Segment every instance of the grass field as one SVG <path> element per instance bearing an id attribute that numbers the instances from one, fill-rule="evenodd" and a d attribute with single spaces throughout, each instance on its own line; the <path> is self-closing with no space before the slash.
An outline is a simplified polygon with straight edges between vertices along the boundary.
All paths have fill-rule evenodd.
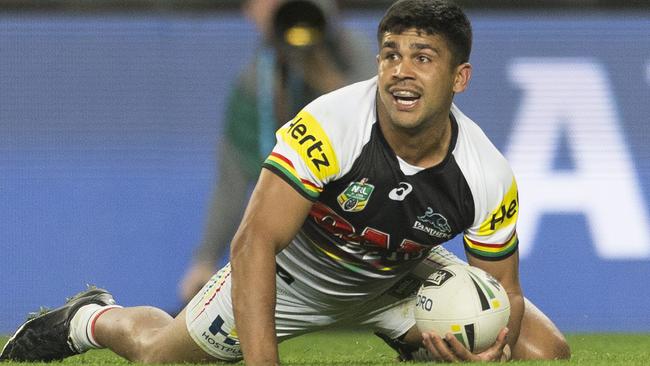
<path id="1" fill-rule="evenodd" d="M 300 337 L 280 344 L 281 357 L 283 365 L 395 365 L 395 353 L 376 337 L 366 332 L 339 331 L 322 332 Z M 567 336 L 574 355 L 570 361 L 540 361 L 516 362 L 512 364 L 541 366 L 546 365 L 581 365 L 600 366 L 633 365 L 646 366 L 650 365 L 650 334 L 571 334 Z M 108 351 L 100 350 L 69 358 L 61 363 L 65 364 L 98 365 L 112 365 L 127 364 L 127 362 Z M 1 366 L 20 365 L 20 363 L 6 362 Z M 8 337 L 1 337 L 0 345 L 4 345 Z M 409 363 L 409 365 L 423 365 L 420 363 Z"/>

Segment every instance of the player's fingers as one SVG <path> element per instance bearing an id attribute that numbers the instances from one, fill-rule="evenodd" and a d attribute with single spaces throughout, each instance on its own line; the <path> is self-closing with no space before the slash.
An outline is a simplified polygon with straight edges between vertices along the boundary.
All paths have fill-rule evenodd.
<path id="1" fill-rule="evenodd" d="M 512 356 L 510 348 L 508 344 L 507 343 L 503 349 L 503 353 L 502 353 L 500 361 L 502 362 L 506 362 L 511 360 Z"/>
<path id="2" fill-rule="evenodd" d="M 485 361 L 499 361 L 503 359 L 504 353 L 504 349 L 507 344 L 506 339 L 507 341 L 508 328 L 505 328 L 500 331 L 495 342 L 495 343 L 486 350 L 480 354 L 481 358 Z"/>
<path id="3" fill-rule="evenodd" d="M 510 330 L 506 327 L 504 327 L 499 333 L 497 337 L 496 341 L 494 345 L 501 353 L 503 349 L 507 344 L 507 336 Z"/>
<path id="4" fill-rule="evenodd" d="M 509 331 L 510 330 L 506 327 L 504 327 L 500 332 L 498 336 L 497 337 L 497 342 L 501 341 L 502 342 L 507 343 L 507 338 Z"/>
<path id="5" fill-rule="evenodd" d="M 456 362 L 460 361 L 456 355 L 451 351 L 445 340 L 444 340 L 439 336 L 433 334 L 432 339 L 433 345 L 438 352 L 442 360 L 448 362 Z"/>
<path id="6" fill-rule="evenodd" d="M 430 333 L 422 333 L 423 343 L 423 344 L 427 350 L 428 350 L 431 355 L 432 359 L 432 361 L 443 361 L 443 359 L 438 352 L 433 343 Z"/>
<path id="7" fill-rule="evenodd" d="M 498 335 L 496 343 L 499 344 L 498 350 L 496 355 L 495 360 L 499 360 L 501 361 L 505 360 L 509 360 L 511 356 L 510 353 L 510 349 L 507 342 L 507 338 L 509 330 L 506 326 Z"/>
<path id="8" fill-rule="evenodd" d="M 478 361 L 481 359 L 472 353 L 455 337 L 451 334 L 448 333 L 446 336 L 446 342 L 449 346 L 451 350 L 459 360 L 466 361 Z"/>

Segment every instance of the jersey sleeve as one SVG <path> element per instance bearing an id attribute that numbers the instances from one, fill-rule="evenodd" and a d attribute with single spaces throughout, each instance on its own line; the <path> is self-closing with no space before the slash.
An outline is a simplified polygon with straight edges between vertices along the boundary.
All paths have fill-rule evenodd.
<path id="1" fill-rule="evenodd" d="M 297 116 L 279 129 L 276 133 L 277 142 L 272 152 L 263 163 L 263 167 L 272 171 L 283 179 L 306 198 L 312 201 L 317 200 L 325 185 L 340 172 L 340 168 L 332 142 L 322 124 L 308 110 L 302 110 Z"/>
<path id="2" fill-rule="evenodd" d="M 510 170 L 508 170 L 508 174 L 498 182 L 485 184 L 486 199 L 476 208 L 478 211 L 473 225 L 464 232 L 464 248 L 470 254 L 483 260 L 498 260 L 503 259 L 515 253 L 518 247 L 518 239 L 516 231 L 516 225 L 519 207 L 517 184 Z"/>

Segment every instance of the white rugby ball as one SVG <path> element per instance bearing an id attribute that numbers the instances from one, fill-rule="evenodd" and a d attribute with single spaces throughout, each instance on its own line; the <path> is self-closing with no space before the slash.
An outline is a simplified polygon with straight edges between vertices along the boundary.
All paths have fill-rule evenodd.
<path id="1" fill-rule="evenodd" d="M 468 349 L 474 353 L 478 353 L 490 347 L 495 342 L 499 332 L 507 325 L 510 313 L 510 305 L 508 297 L 504 288 L 496 279 L 481 269 L 465 265 L 455 264 L 439 269 L 430 275 L 420 288 L 416 297 L 415 320 L 420 332 L 433 332 L 444 338 L 447 333 L 451 333 Z"/>

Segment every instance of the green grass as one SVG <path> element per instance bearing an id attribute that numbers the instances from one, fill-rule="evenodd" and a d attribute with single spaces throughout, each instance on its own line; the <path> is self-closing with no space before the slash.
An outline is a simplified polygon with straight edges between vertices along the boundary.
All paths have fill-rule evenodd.
<path id="1" fill-rule="evenodd" d="M 376 337 L 367 332 L 330 331 L 311 334 L 290 340 L 280 345 L 281 358 L 284 365 L 394 365 L 395 353 Z M 641 365 L 646 366 L 650 365 L 650 334 L 569 334 L 567 338 L 572 348 L 573 358 L 569 361 L 531 361 L 510 363 L 518 365 L 587 365 L 592 366 Z M 64 360 L 62 364 L 105 365 L 113 365 L 128 364 L 128 362 L 105 350 L 91 352 Z M 19 365 L 19 363 L 6 362 L 1 366 Z M 0 345 L 4 344 L 8 338 L 0 338 Z M 424 365 L 419 363 L 409 363 L 409 365 Z"/>

